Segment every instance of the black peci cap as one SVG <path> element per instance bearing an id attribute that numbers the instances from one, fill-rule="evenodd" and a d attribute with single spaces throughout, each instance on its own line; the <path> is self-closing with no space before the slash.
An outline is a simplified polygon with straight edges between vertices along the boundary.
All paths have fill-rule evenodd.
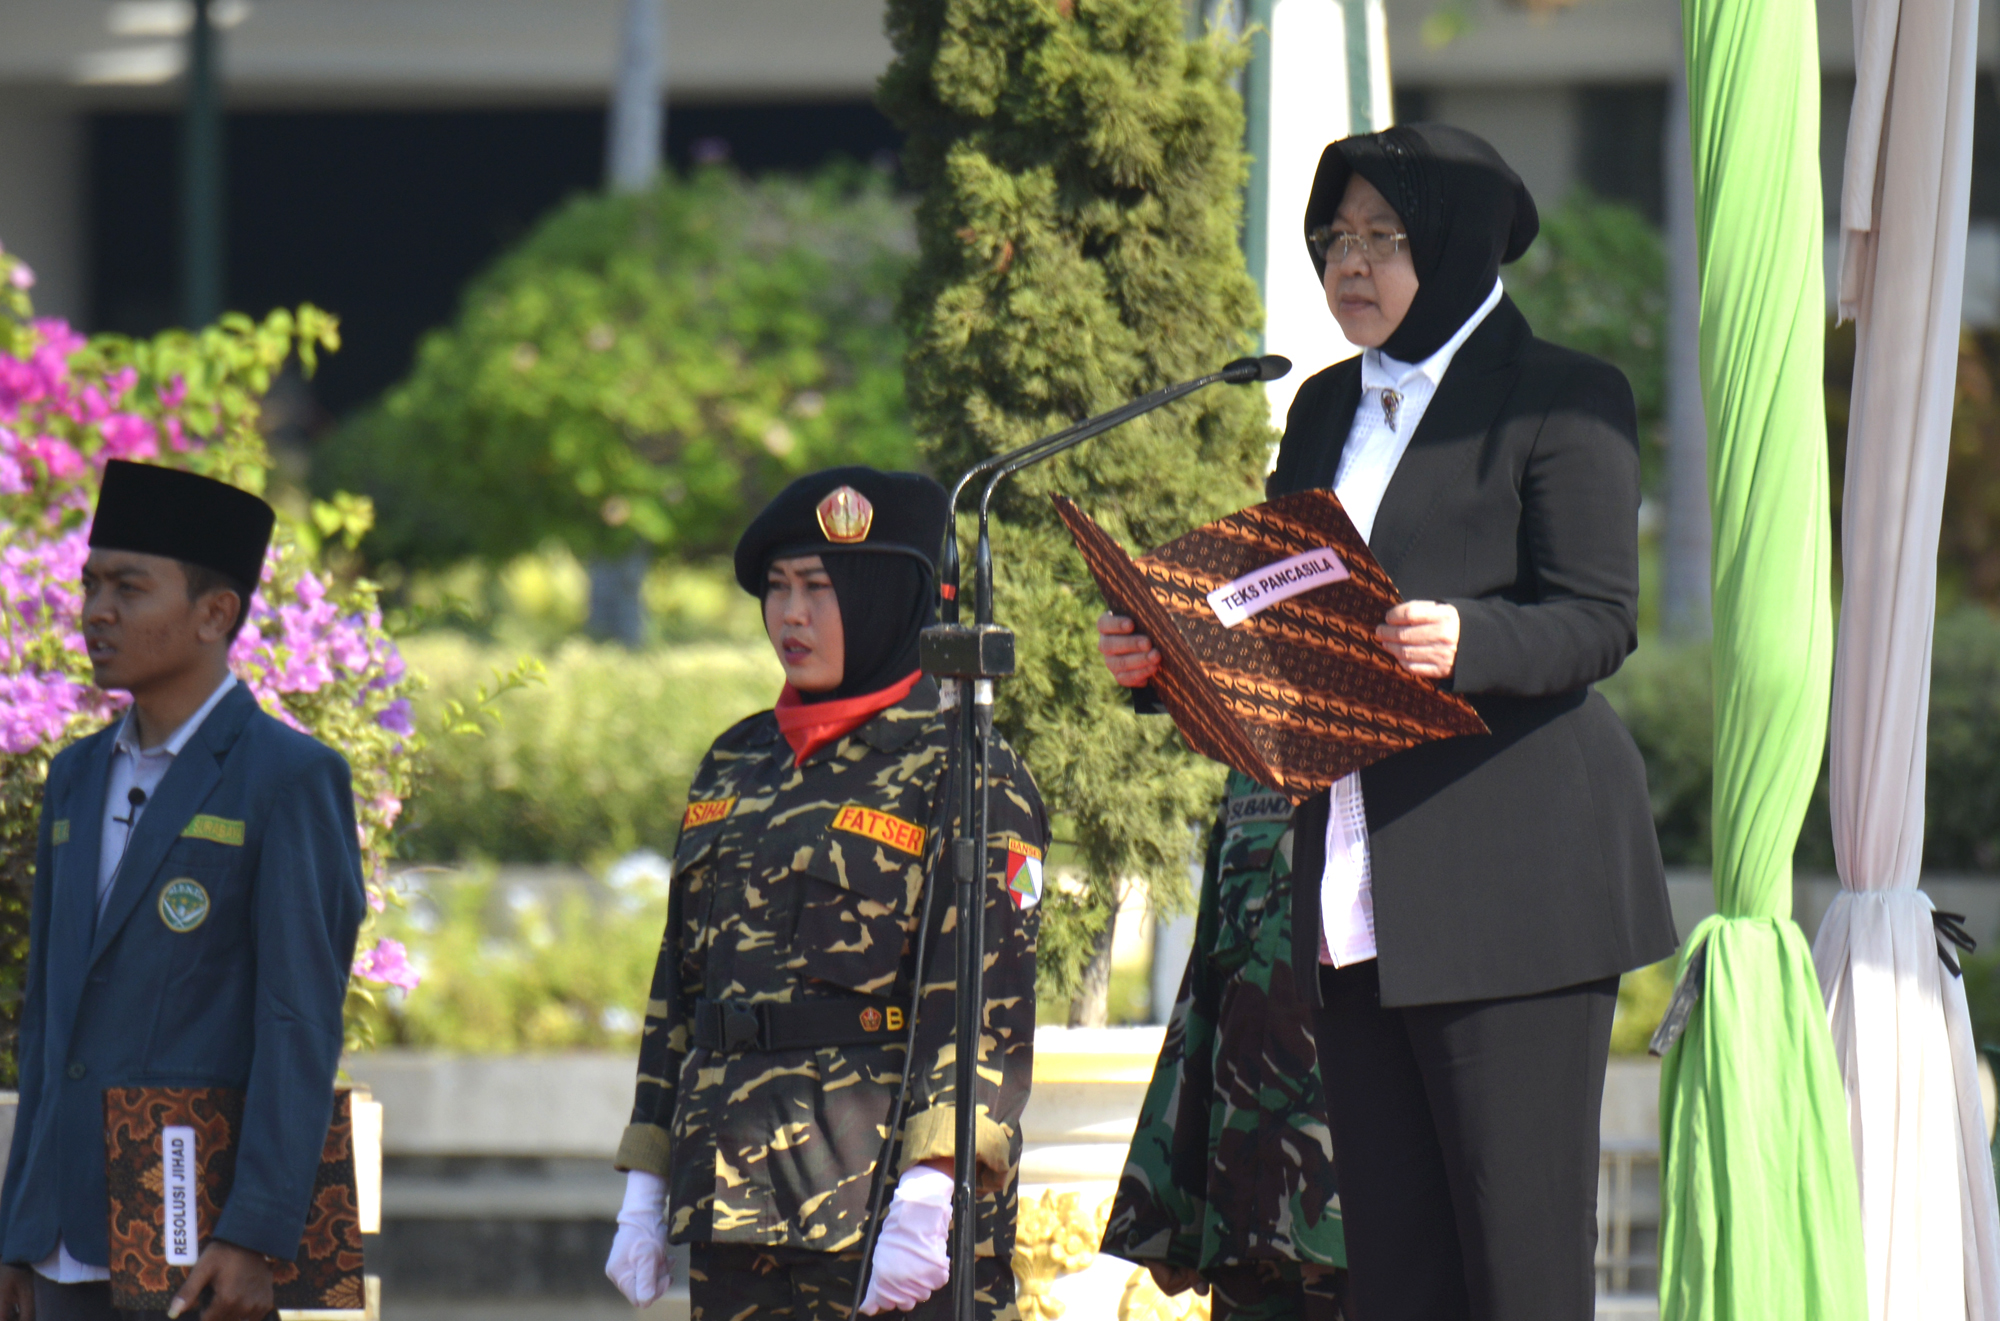
<path id="1" fill-rule="evenodd" d="M 747 593 L 762 598 L 767 567 L 774 559 L 815 554 L 866 552 L 905 554 L 919 559 L 935 578 L 935 559 L 944 536 L 948 497 L 943 487 L 926 475 L 906 472 L 885 472 L 861 465 L 824 470 L 798 479 L 781 491 L 750 524 L 737 544 L 734 556 L 735 577 Z"/>
<path id="2" fill-rule="evenodd" d="M 217 571 L 254 591 L 259 582 L 275 519 L 273 508 L 255 495 L 225 483 L 182 470 L 118 460 L 107 462 L 89 537 L 90 547 L 164 556 Z"/>

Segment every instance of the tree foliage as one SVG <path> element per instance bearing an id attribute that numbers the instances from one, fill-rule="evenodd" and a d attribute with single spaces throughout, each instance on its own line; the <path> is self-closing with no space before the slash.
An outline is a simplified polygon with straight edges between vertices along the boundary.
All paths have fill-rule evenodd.
<path id="1" fill-rule="evenodd" d="M 375 556 L 431 565 L 473 554 L 501 560 L 557 538 L 583 557 L 614 557 L 641 546 L 677 554 L 723 550 L 770 494 L 796 475 L 840 461 L 906 468 L 911 456 L 893 301 L 911 255 L 908 212 L 877 173 L 840 165 L 809 179 L 748 180 L 716 166 L 633 195 L 577 197 L 470 284 L 455 323 L 424 338 L 411 375 L 328 444 L 315 463 L 315 486 L 366 491 L 376 500 L 377 526 L 367 546 Z"/>
<path id="2" fill-rule="evenodd" d="M 1502 273 L 1506 288 L 1539 337 L 1610 361 L 1624 372 L 1633 387 L 1641 428 L 1647 478 L 1659 468 L 1660 430 L 1666 403 L 1666 261 L 1663 237 L 1637 210 L 1625 204 L 1603 200 L 1579 188 L 1542 215 L 1541 233 L 1522 260 Z"/>
<path id="3" fill-rule="evenodd" d="M 1249 351 L 1262 315 L 1237 242 L 1246 165 L 1241 102 L 1230 84 L 1243 47 L 1218 33 L 1188 41 L 1178 0 L 890 0 L 888 27 L 897 53 L 880 89 L 883 106 L 908 134 L 903 165 L 923 196 L 917 215 L 920 258 L 906 288 L 908 395 L 925 456 L 941 475 Z M 1220 770 L 1189 754 L 1166 718 L 1136 716 L 1095 655 L 1093 619 L 1102 607 L 1096 589 L 1047 502 L 1050 492 L 1070 494 L 1129 548 L 1141 552 L 1256 499 L 1273 439 L 1261 390 L 1214 387 L 1014 479 L 997 502 L 997 618 L 1018 630 L 1019 675 L 1001 685 L 1001 726 L 1029 763 L 1087 879 L 1081 890 L 1052 889 L 1041 933 L 1044 988 L 1058 994 L 1073 986 L 1096 946 L 1121 881 L 1143 877 L 1165 908 L 1183 903 L 1195 827 L 1213 811 Z"/>

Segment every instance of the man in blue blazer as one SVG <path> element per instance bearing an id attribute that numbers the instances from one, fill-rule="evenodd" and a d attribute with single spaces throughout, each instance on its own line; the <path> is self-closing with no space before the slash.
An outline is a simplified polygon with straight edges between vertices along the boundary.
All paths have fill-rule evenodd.
<path id="1" fill-rule="evenodd" d="M 331 1114 L 346 983 L 365 902 L 349 770 L 341 755 L 268 715 L 229 671 L 226 658 L 258 581 L 274 518 L 268 504 L 235 488 L 178 470 L 112 461 L 107 467 L 84 571 L 83 632 L 97 685 L 133 697 L 122 719 L 55 757 L 44 790 L 32 907 L 28 979 L 19 1041 L 20 1103 L 0 1210 L 0 1321 L 113 1321 L 110 1298 L 103 1090 L 119 1085 L 240 1087 L 245 1099 L 233 1188 L 168 1318 L 199 1308 L 204 1321 L 256 1321 L 273 1313 L 272 1261 L 295 1258 Z"/>

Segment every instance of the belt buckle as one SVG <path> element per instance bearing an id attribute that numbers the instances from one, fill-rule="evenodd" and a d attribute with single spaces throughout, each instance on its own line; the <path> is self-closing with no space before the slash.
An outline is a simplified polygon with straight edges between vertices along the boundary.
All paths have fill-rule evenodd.
<path id="1" fill-rule="evenodd" d="M 724 1050 L 728 1053 L 737 1053 L 758 1046 L 762 1034 L 760 1018 L 754 1005 L 731 1001 L 722 1005 L 721 1024 Z"/>

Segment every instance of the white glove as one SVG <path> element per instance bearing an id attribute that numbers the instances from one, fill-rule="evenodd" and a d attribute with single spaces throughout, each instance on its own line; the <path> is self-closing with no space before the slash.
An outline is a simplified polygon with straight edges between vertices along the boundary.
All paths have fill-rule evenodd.
<path id="1" fill-rule="evenodd" d="M 875 1244 L 870 1285 L 860 1311 L 871 1316 L 890 1310 L 909 1310 L 924 1302 L 950 1281 L 948 1246 L 954 1185 L 953 1176 L 927 1165 L 916 1165 L 902 1175 Z"/>
<path id="2" fill-rule="evenodd" d="M 666 1200 L 666 1184 L 660 1176 L 642 1170 L 628 1171 L 624 1201 L 617 1219 L 618 1227 L 604 1273 L 635 1308 L 646 1308 L 667 1292 L 671 1281 L 664 1216 Z"/>

